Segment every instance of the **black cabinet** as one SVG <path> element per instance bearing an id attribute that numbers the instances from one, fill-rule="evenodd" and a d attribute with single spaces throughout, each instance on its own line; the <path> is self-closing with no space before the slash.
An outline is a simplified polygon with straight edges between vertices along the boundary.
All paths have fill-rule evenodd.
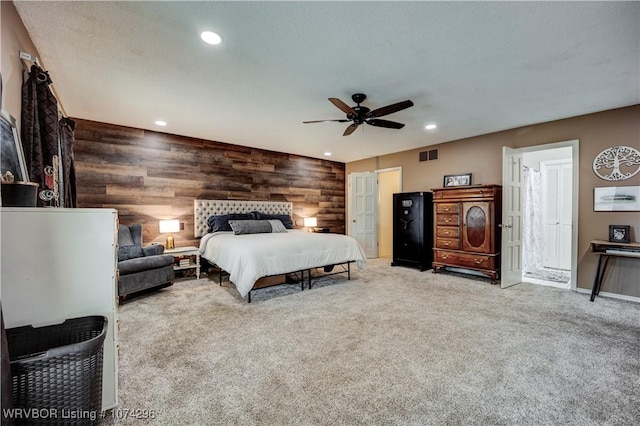
<path id="1" fill-rule="evenodd" d="M 413 192 L 409 193 L 399 193 L 393 194 L 393 257 L 392 266 L 409 266 L 416 267 L 423 271 L 431 268 L 433 257 L 433 198 L 431 192 Z"/>

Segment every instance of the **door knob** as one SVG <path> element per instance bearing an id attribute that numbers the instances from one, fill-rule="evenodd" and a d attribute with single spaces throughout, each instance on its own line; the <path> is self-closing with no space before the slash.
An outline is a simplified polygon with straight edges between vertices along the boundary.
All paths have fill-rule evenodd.
<path id="1" fill-rule="evenodd" d="M 499 227 L 508 228 L 508 229 L 512 228 L 512 225 L 508 224 L 502 225 L 504 224 L 500 224 Z"/>

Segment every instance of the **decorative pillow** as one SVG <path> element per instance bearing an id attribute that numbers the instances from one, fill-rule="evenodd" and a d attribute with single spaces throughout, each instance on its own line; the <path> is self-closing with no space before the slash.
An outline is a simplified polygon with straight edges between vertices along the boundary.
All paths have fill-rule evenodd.
<path id="1" fill-rule="evenodd" d="M 251 234 L 264 233 L 272 233 L 272 226 L 268 220 L 229 220 L 229 223 L 235 235 Z"/>
<path id="2" fill-rule="evenodd" d="M 252 213 L 237 213 L 235 214 L 217 215 L 213 215 L 208 218 L 207 222 L 209 229 L 209 233 L 213 232 L 224 231 L 233 231 L 229 223 L 229 220 L 247 220 L 256 219 Z"/>
<path id="3" fill-rule="evenodd" d="M 126 245 L 124 246 L 120 246 L 118 252 L 118 261 L 122 261 L 142 257 L 144 257 L 144 253 L 142 247 L 139 245 Z"/>
<path id="4" fill-rule="evenodd" d="M 293 229 L 293 224 L 292 220 L 290 216 L 285 214 L 267 214 L 255 211 L 257 212 L 253 212 L 254 216 L 255 214 L 255 219 L 262 220 L 269 220 L 271 219 L 280 220 L 286 229 Z"/>
<path id="5" fill-rule="evenodd" d="M 271 225 L 272 229 L 271 233 L 285 233 L 288 231 L 280 220 L 272 219 L 268 220 L 268 221 Z"/>

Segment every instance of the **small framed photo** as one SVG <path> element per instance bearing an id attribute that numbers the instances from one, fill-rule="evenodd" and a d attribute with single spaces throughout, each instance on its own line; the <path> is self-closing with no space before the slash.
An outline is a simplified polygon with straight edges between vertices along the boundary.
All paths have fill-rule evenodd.
<path id="1" fill-rule="evenodd" d="M 465 173 L 467 174 L 447 175 L 444 176 L 444 187 L 467 186 L 471 185 L 472 179 L 471 181 L 472 175 L 471 173 Z"/>
<path id="2" fill-rule="evenodd" d="M 630 243 L 630 226 L 626 225 L 609 225 L 609 242 L 622 243 Z"/>

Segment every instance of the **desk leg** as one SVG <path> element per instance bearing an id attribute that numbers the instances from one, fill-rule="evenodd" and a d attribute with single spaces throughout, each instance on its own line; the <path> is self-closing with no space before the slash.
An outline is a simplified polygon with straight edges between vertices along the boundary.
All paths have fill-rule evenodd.
<path id="1" fill-rule="evenodd" d="M 600 254 L 598 262 L 597 269 L 592 290 L 590 301 L 594 301 L 596 295 L 598 295 L 600 291 L 602 282 L 605 274 L 609 259 L 609 256 L 604 254 Z M 603 265 L 602 262 L 604 256 L 605 260 Z"/>

